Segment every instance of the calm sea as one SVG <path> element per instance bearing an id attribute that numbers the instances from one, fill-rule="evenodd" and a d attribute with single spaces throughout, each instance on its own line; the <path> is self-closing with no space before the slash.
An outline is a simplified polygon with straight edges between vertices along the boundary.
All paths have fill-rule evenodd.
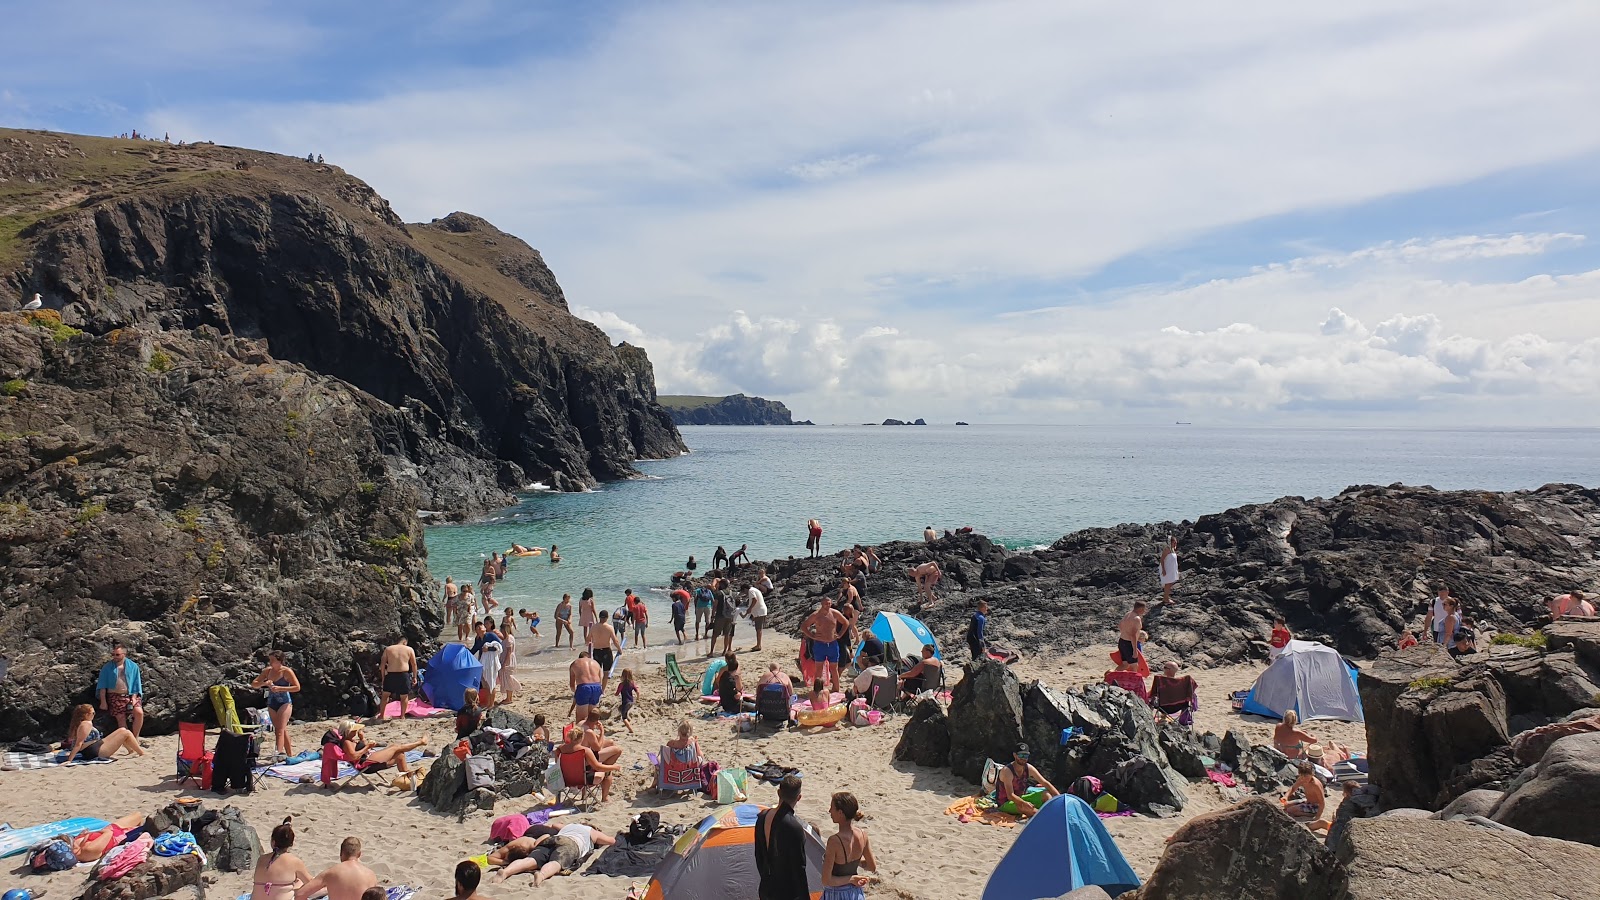
<path id="1" fill-rule="evenodd" d="M 433 576 L 475 581 L 485 555 L 516 543 L 543 547 L 558 544 L 564 561 L 552 566 L 546 557 L 513 559 L 495 597 L 510 606 L 548 613 L 563 594 L 594 587 L 604 608 L 617 606 L 625 587 L 661 601 L 668 578 L 693 552 L 706 572 L 719 543 L 731 553 L 745 542 L 754 560 L 804 554 L 806 519 L 823 521 L 825 552 L 849 544 L 920 538 L 923 527 L 950 528 L 968 525 L 1014 548 L 1045 544 L 1081 527 L 1184 519 L 1285 495 L 1329 496 L 1352 484 L 1402 482 L 1441 488 L 1522 489 L 1558 481 L 1600 486 L 1600 429 L 1475 430 L 1218 428 L 1173 426 L 690 427 L 682 429 L 690 455 L 638 464 L 647 477 L 580 494 L 535 493 L 484 522 L 428 528 L 426 537 Z"/>

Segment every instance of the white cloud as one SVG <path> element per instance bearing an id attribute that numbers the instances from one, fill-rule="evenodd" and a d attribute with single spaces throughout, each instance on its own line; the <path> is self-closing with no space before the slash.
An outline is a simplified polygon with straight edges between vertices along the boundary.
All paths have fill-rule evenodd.
<path id="1" fill-rule="evenodd" d="M 808 181 L 820 181 L 852 174 L 878 161 L 879 157 L 874 154 L 851 154 L 847 155 L 830 157 L 797 164 L 789 167 L 786 171 L 798 178 Z"/>

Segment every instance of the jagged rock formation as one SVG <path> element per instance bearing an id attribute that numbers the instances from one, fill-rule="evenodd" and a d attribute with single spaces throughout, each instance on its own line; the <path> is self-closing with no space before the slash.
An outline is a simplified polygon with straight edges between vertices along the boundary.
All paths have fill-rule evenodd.
<path id="1" fill-rule="evenodd" d="M 669 412 L 675 425 L 793 425 L 790 411 L 783 402 L 748 396 L 741 393 L 720 398 L 682 395 L 660 397 L 660 402 Z"/>
<path id="2" fill-rule="evenodd" d="M 0 653 L 11 659 L 0 693 L 0 738 L 55 734 L 72 703 L 87 700 L 111 640 L 121 639 L 144 668 L 149 732 L 204 713 L 204 687 L 252 678 L 270 647 L 288 648 L 305 690 L 295 699 L 301 717 L 343 712 L 373 672 L 381 642 L 403 632 L 424 653 L 439 629 L 418 523 L 418 506 L 460 516 L 494 507 L 531 480 L 564 490 L 634 474 L 634 459 L 681 454 L 682 440 L 656 398 L 651 362 L 639 348 L 612 345 L 597 327 L 571 316 L 561 289 L 537 252 L 478 218 L 458 213 L 425 225 L 405 225 L 371 188 L 334 167 L 245 150 L 0 130 Z M 47 307 L 38 313 L 7 313 L 37 291 Z"/>
<path id="3" fill-rule="evenodd" d="M 0 313 L 0 651 L 11 659 L 9 675 L 0 685 L 0 739 L 55 733 L 71 704 L 87 700 L 111 641 L 120 639 L 143 667 L 148 731 L 169 730 L 179 718 L 205 714 L 204 688 L 220 681 L 253 679 L 270 647 L 290 648 L 303 688 L 295 703 L 303 717 L 345 708 L 344 694 L 374 668 L 384 639 L 402 632 L 419 646 L 438 632 L 439 616 L 421 594 L 428 582 L 413 486 L 391 468 L 368 423 L 376 401 L 340 382 L 270 358 L 257 342 L 222 335 L 211 328 L 165 332 L 143 325 L 99 335 L 76 334 L 49 311 L 30 314 Z M 254 694 L 240 694 L 240 706 L 260 702 Z"/>
<path id="4" fill-rule="evenodd" d="M 260 340 L 270 357 L 344 380 L 374 397 L 372 426 L 398 474 L 417 485 L 428 508 L 472 512 L 504 503 L 508 492 L 536 479 L 562 490 L 635 474 L 633 459 L 675 455 L 685 450 L 666 412 L 656 405 L 653 374 L 642 350 L 612 345 L 596 326 L 571 316 L 560 287 L 536 250 L 478 218 L 460 212 L 425 225 L 405 225 L 370 187 L 331 166 L 233 148 L 85 138 L 0 130 L 0 171 L 27 172 L 26 190 L 13 178 L 0 195 L 1 211 L 28 221 L 0 252 L 0 305 L 39 291 L 67 324 L 99 335 L 138 323 L 174 331 L 209 326 L 221 333 Z"/>
<path id="5" fill-rule="evenodd" d="M 867 619 L 879 610 L 915 613 L 932 628 L 952 657 L 964 658 L 962 636 L 975 601 L 989 600 L 991 637 L 1025 653 L 1079 648 L 1112 640 L 1114 625 L 1135 600 L 1158 601 L 1157 545 L 1169 535 L 1178 537 L 1182 579 L 1169 606 L 1155 605 L 1147 617 L 1151 661 L 1174 657 L 1197 667 L 1264 657 L 1273 614 L 1282 614 L 1297 636 L 1324 641 L 1350 656 L 1369 658 L 1394 645 L 1401 631 L 1419 627 L 1435 581 L 1451 586 L 1481 627 L 1515 629 L 1538 619 L 1549 597 L 1600 580 L 1600 489 L 1554 484 L 1531 492 L 1439 491 L 1424 487 L 1354 487 L 1326 500 L 1290 497 L 1201 517 L 1193 522 L 1088 529 L 1065 536 L 1046 549 L 1014 553 L 980 535 L 949 535 L 931 543 L 895 542 L 879 546 L 885 570 L 867 583 Z M 780 588 L 770 606 L 773 624 L 792 631 L 822 593 L 838 591 L 837 558 L 777 560 L 766 565 Z M 938 562 L 944 574 L 937 604 L 923 610 L 904 570 L 929 559 Z M 741 569 L 740 585 L 755 569 Z"/>

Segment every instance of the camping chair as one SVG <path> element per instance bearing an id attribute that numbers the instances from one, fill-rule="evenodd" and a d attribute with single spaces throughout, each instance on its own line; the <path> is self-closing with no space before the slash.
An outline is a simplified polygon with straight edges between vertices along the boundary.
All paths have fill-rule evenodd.
<path id="1" fill-rule="evenodd" d="M 656 790 L 660 793 L 683 793 L 703 790 L 707 787 L 703 762 L 691 747 L 676 751 L 663 743 L 654 759 L 657 765 Z"/>
<path id="2" fill-rule="evenodd" d="M 593 802 L 589 799 L 596 786 L 591 781 L 592 774 L 589 770 L 583 752 L 564 752 L 557 750 L 558 766 L 564 786 L 557 793 L 557 803 L 561 802 L 562 798 L 569 792 L 577 792 L 577 798 L 573 803 L 573 807 L 580 807 Z"/>
<path id="3" fill-rule="evenodd" d="M 758 692 L 756 702 L 756 713 L 758 722 L 772 724 L 785 729 L 791 722 L 791 707 L 788 693 L 781 684 L 767 684 L 762 686 Z"/>
<path id="4" fill-rule="evenodd" d="M 696 684 L 683 673 L 675 653 L 666 653 L 665 664 L 668 678 L 667 683 L 667 700 L 673 702 L 684 700 L 699 694 Z"/>
<path id="5" fill-rule="evenodd" d="M 873 676 L 867 692 L 871 708 L 883 711 L 894 711 L 899 707 L 903 707 L 900 701 L 900 689 L 897 677 L 893 675 Z"/>
<path id="6" fill-rule="evenodd" d="M 215 755 L 205 749 L 206 727 L 204 723 L 179 722 L 178 729 L 180 740 L 180 747 L 176 755 L 176 767 L 178 787 L 182 787 L 185 782 L 192 782 L 198 786 L 207 787 L 210 781 L 206 776 Z"/>
<path id="7" fill-rule="evenodd" d="M 342 776 L 338 775 L 340 762 L 348 762 L 342 747 L 331 742 L 323 744 L 321 752 L 322 764 L 320 780 L 323 787 L 330 787 L 337 791 L 341 790 L 359 778 L 366 787 L 383 788 L 382 782 L 375 779 L 373 773 L 387 769 L 388 765 L 378 766 L 356 765 L 352 763 L 352 772 Z"/>

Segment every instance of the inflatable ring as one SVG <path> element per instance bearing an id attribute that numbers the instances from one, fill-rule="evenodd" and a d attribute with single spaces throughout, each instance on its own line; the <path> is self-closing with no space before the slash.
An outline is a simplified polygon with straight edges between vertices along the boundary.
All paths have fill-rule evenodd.
<path id="1" fill-rule="evenodd" d="M 830 706 L 820 711 L 807 709 L 795 711 L 795 718 L 800 726 L 823 726 L 836 724 L 844 718 L 847 713 L 847 707 L 842 704 Z"/>
<path id="2" fill-rule="evenodd" d="M 1048 799 L 1046 790 L 1042 787 L 1035 787 L 1024 793 L 1022 799 L 1037 809 Z M 1013 801 L 1009 800 L 998 806 L 999 811 L 1013 815 L 1018 815 L 1018 809 Z"/>

